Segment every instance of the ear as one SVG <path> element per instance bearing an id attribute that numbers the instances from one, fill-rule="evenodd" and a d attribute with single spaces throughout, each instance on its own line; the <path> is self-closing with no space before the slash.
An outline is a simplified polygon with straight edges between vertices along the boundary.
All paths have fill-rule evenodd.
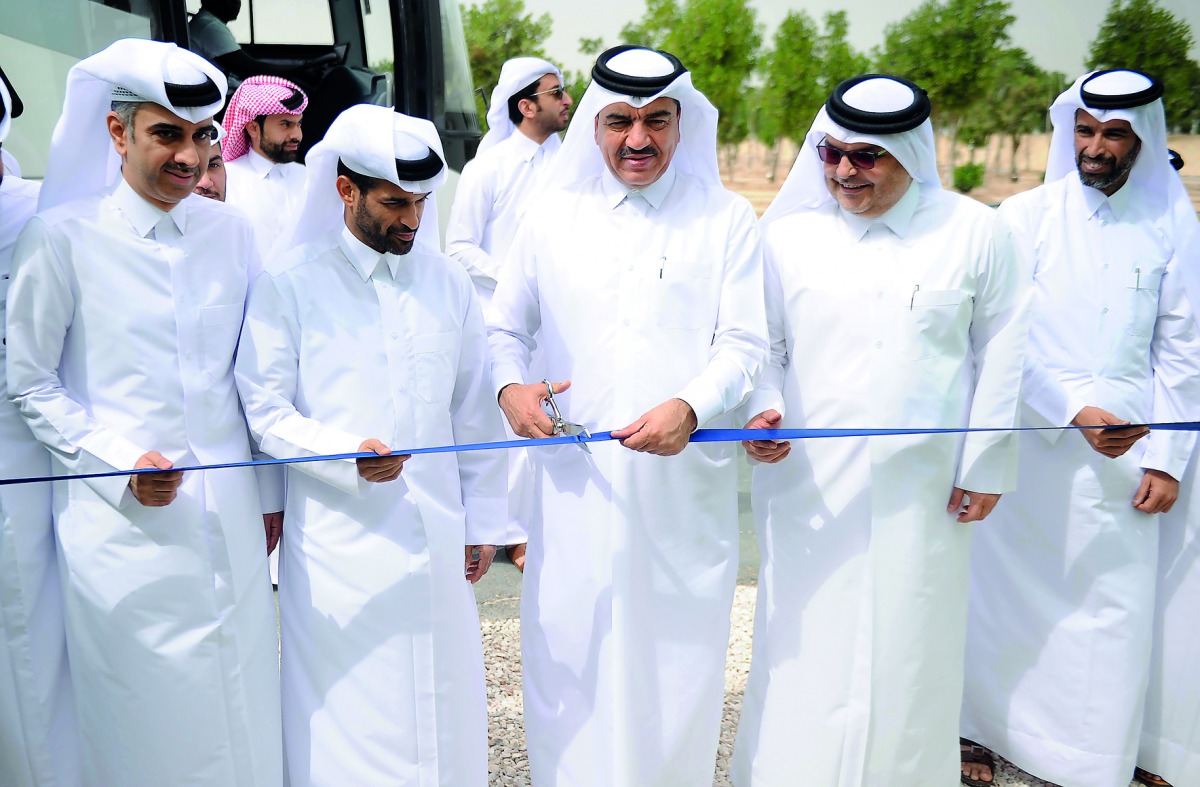
<path id="1" fill-rule="evenodd" d="M 349 178 L 343 175 L 339 175 L 336 180 L 335 185 L 339 195 L 344 203 L 348 208 L 354 207 L 359 194 L 359 190 Z"/>
<path id="2" fill-rule="evenodd" d="M 261 135 L 261 131 L 257 123 L 253 118 L 242 128 L 245 133 L 252 148 L 258 148 L 259 142 Z"/>
<path id="3" fill-rule="evenodd" d="M 599 122 L 599 115 L 598 113 L 594 120 L 594 139 L 597 145 L 601 144 L 600 143 Z"/>
<path id="4" fill-rule="evenodd" d="M 530 99 L 521 99 L 518 103 L 518 109 L 524 118 L 533 118 L 537 113 L 537 108 L 534 101 Z"/>
<path id="5" fill-rule="evenodd" d="M 131 131 L 121 121 L 117 113 L 109 111 L 106 116 L 106 124 L 115 149 L 119 156 L 123 158 L 127 155 L 129 145 L 132 144 Z"/>

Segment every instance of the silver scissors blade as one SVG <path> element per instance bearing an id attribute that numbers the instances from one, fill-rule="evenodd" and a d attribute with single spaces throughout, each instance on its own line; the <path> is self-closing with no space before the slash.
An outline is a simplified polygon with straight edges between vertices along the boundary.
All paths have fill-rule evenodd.
<path id="1" fill-rule="evenodd" d="M 591 438 L 590 432 L 583 425 L 567 421 L 563 418 L 555 400 L 552 384 L 547 380 L 543 380 L 547 391 L 547 397 L 545 401 L 551 410 L 548 414 L 552 421 L 555 434 L 579 438 Z M 586 443 L 580 441 L 579 446 L 590 454 L 590 449 Z"/>

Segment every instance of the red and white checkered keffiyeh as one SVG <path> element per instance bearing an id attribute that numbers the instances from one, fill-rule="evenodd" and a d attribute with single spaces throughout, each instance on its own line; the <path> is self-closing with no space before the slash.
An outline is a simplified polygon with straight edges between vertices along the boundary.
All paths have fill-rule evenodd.
<path id="1" fill-rule="evenodd" d="M 243 131 L 246 125 L 256 117 L 277 114 L 301 114 L 307 106 L 308 98 L 295 83 L 280 77 L 261 75 L 245 79 L 231 97 L 223 121 L 227 134 L 223 147 L 223 157 L 227 162 L 244 156 L 249 150 L 249 143 Z M 288 109 L 282 102 L 292 98 L 297 92 L 304 98 L 297 108 Z"/>

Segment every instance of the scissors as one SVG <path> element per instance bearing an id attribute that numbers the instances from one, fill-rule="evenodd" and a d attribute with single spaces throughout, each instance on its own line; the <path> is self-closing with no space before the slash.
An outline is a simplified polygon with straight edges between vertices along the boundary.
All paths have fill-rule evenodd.
<path id="1" fill-rule="evenodd" d="M 553 388 L 549 380 L 542 380 L 543 384 L 546 386 L 547 396 L 542 406 L 548 405 L 550 410 L 549 415 L 553 424 L 554 434 L 575 437 L 590 438 L 591 434 L 587 428 L 580 424 L 567 421 L 563 418 L 555 400 Z M 590 454 L 590 449 L 586 443 L 580 442 L 580 446 Z"/>

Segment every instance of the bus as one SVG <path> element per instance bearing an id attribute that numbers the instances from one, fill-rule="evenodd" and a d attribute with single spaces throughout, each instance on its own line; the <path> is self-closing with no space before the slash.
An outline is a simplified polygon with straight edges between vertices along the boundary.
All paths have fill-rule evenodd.
<path id="1" fill-rule="evenodd" d="M 245 51 L 257 59 L 287 66 L 301 65 L 316 79 L 328 74 L 339 79 L 337 93 L 348 103 L 367 102 L 388 105 L 403 113 L 431 120 L 439 131 L 451 172 L 448 187 L 441 190 L 439 203 L 449 199 L 463 166 L 474 154 L 481 135 L 462 24 L 457 0 L 243 0 L 240 15 L 228 25 Z M 25 103 L 25 113 L 14 123 L 4 148 L 18 159 L 23 177 L 37 179 L 44 174 L 50 138 L 62 108 L 67 74 L 73 64 L 122 37 L 142 37 L 189 46 L 187 22 L 201 7 L 198 0 L 0 0 L 0 63 Z M 305 149 L 321 137 L 335 113 L 311 104 L 305 118 Z M 438 210 L 444 221 L 449 214 L 448 204 Z"/>

